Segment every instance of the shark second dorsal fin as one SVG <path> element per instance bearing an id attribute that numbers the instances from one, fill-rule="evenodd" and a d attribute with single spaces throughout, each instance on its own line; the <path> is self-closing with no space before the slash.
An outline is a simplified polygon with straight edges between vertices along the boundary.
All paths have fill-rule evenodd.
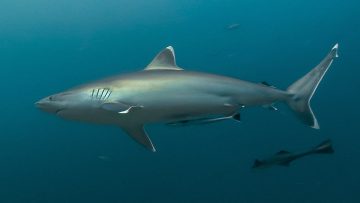
<path id="1" fill-rule="evenodd" d="M 172 46 L 169 46 L 167 47 L 156 55 L 156 56 L 152 61 L 145 69 L 146 70 L 184 70 L 176 65 L 175 55 L 174 50 Z"/>

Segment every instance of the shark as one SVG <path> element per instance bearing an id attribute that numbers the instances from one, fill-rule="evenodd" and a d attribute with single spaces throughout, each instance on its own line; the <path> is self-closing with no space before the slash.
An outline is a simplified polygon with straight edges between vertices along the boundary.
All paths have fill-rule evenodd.
<path id="1" fill-rule="evenodd" d="M 318 154 L 330 154 L 334 153 L 334 149 L 333 149 L 331 140 L 329 139 L 324 141 L 315 147 L 312 148 L 303 152 L 298 153 L 294 153 L 284 150 L 282 150 L 278 152 L 271 157 L 262 160 L 256 159 L 252 167 L 253 169 L 257 169 L 268 168 L 275 165 L 284 166 L 289 166 L 292 161 L 302 158 L 306 156 Z"/>
<path id="2" fill-rule="evenodd" d="M 111 77 L 84 84 L 59 93 L 53 94 L 37 101 L 34 105 L 43 111 L 54 114 L 65 119 L 74 120 L 99 124 L 116 125 L 137 142 L 151 151 L 156 152 L 155 147 L 143 126 L 152 123 L 166 123 L 171 125 L 192 123 L 205 124 L 234 118 L 236 121 L 240 119 L 239 113 L 241 109 L 259 106 L 276 110 L 273 104 L 279 102 L 285 102 L 295 114 L 304 124 L 319 130 L 319 124 L 310 106 L 310 101 L 320 82 L 335 58 L 338 57 L 338 44 L 336 44 L 320 63 L 302 77 L 294 82 L 285 90 L 278 89 L 265 82 L 261 83 L 255 83 L 221 75 L 185 70 L 177 65 L 173 47 L 169 46 L 160 51 L 150 63 L 143 69 L 139 71 Z"/>

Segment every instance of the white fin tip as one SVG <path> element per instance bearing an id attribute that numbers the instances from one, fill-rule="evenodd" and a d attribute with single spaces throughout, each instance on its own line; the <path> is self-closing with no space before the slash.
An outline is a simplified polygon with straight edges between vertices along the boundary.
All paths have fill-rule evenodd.
<path id="1" fill-rule="evenodd" d="M 174 52 L 174 48 L 171 46 L 167 46 L 166 49 L 168 49 L 172 52 Z"/>
<path id="2" fill-rule="evenodd" d="M 332 49 L 338 49 L 338 43 L 336 43 Z"/>
<path id="3" fill-rule="evenodd" d="M 335 50 L 335 56 L 336 58 L 339 57 L 337 50 L 338 52 L 338 43 L 336 43 L 332 49 L 333 50 Z"/>

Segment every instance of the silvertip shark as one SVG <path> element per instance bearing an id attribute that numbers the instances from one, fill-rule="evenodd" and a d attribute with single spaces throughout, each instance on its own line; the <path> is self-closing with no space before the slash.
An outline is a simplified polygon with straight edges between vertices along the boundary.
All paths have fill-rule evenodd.
<path id="1" fill-rule="evenodd" d="M 240 119 L 238 112 L 243 108 L 258 106 L 266 106 L 276 110 L 272 104 L 285 101 L 303 123 L 315 129 L 319 129 L 319 124 L 310 106 L 310 101 L 320 82 L 333 61 L 337 56 L 338 44 L 336 44 L 322 61 L 312 70 L 289 86 L 286 90 L 277 89 L 267 83 L 254 83 L 220 75 L 184 70 L 176 64 L 175 55 L 173 47 L 169 46 L 161 50 L 146 68 L 140 71 L 112 77 L 82 85 L 63 92 L 47 96 L 34 104 L 43 111 L 55 114 L 66 119 L 102 124 L 118 125 L 127 134 L 144 147 L 154 152 L 156 151 L 154 146 L 143 126 L 150 123 L 166 123 L 172 125 L 188 123 L 203 123 L 219 121 L 226 119 Z"/>

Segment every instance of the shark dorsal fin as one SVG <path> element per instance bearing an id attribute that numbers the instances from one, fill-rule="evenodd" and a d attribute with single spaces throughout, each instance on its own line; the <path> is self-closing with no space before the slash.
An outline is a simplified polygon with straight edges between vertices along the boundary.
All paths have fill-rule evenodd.
<path id="1" fill-rule="evenodd" d="M 290 154 L 291 153 L 285 150 L 282 150 L 278 152 L 275 154 L 278 155 Z"/>
<path id="2" fill-rule="evenodd" d="M 175 55 L 174 50 L 172 46 L 169 46 L 167 47 L 156 55 L 156 56 L 152 61 L 145 69 L 146 70 L 184 70 L 176 65 Z"/>

